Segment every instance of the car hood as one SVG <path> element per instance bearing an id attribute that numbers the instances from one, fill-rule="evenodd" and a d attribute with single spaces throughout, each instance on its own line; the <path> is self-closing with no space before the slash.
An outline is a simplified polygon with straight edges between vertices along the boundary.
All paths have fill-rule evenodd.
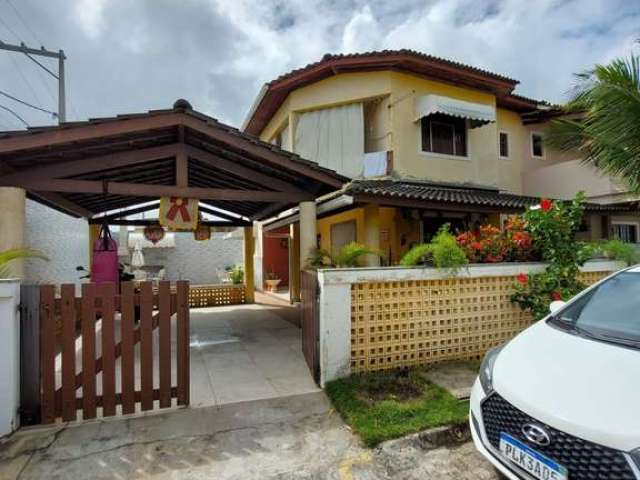
<path id="1" fill-rule="evenodd" d="M 588 339 L 559 330 L 544 321 L 540 321 L 520 334 L 501 351 L 494 366 L 493 384 L 496 392 L 512 404 L 532 417 L 550 426 L 583 439 L 625 451 L 629 451 L 640 447 L 640 350 L 632 349 Z"/>

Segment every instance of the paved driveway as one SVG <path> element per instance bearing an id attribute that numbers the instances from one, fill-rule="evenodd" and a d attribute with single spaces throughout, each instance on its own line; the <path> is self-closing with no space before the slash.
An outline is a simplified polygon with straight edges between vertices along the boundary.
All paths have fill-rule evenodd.
<path id="1" fill-rule="evenodd" d="M 497 478 L 490 466 L 479 457 L 470 444 L 426 451 L 417 441 L 395 441 L 374 450 L 365 450 L 333 410 L 322 392 L 195 409 L 186 409 L 128 419 L 91 421 L 80 425 L 26 431 L 22 431 L 0 444 L 0 478 L 5 479 L 144 479 L 243 479 L 305 480 L 318 479 L 354 480 L 410 479 L 433 480 L 447 479 L 492 480 Z"/>

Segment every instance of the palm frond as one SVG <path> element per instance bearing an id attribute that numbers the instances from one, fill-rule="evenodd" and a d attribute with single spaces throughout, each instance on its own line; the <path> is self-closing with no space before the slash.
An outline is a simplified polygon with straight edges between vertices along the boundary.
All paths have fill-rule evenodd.
<path id="1" fill-rule="evenodd" d="M 596 65 L 594 69 L 579 76 L 580 82 L 567 106 L 568 111 L 582 111 L 581 118 L 577 120 L 561 119 L 552 121 L 545 140 L 552 147 L 563 151 L 578 149 L 583 157 L 584 161 L 594 165 L 606 173 L 626 182 L 633 191 L 640 192 L 640 57 L 633 56 L 628 59 L 617 59 L 606 65 Z"/>
<path id="2" fill-rule="evenodd" d="M 8 277 L 11 274 L 9 266 L 10 262 L 22 258 L 39 258 L 48 261 L 49 259 L 40 251 L 32 249 L 22 248 L 24 249 L 12 249 L 0 252 L 0 278 Z"/>

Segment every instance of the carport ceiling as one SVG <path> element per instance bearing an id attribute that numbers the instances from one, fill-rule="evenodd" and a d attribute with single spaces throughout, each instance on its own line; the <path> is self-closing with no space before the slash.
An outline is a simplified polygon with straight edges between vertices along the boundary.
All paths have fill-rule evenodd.
<path id="1" fill-rule="evenodd" d="M 217 208 L 254 220 L 261 220 L 297 204 L 341 188 L 349 180 L 334 172 L 240 131 L 192 109 L 188 102 L 179 99 L 172 109 L 68 123 L 59 126 L 31 128 L 27 130 L 0 133 L 0 186 L 14 186 L 26 189 L 30 198 L 75 216 L 90 218 L 111 210 L 127 208 L 163 196 L 198 198 L 202 205 Z"/>

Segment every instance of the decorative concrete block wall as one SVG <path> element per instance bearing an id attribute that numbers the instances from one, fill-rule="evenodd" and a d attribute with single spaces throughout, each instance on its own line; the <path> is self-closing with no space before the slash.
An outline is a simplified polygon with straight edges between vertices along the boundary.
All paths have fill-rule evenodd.
<path id="1" fill-rule="evenodd" d="M 480 359 L 488 349 L 512 338 L 532 323 L 531 317 L 510 301 L 518 274 L 545 270 L 545 264 L 494 264 L 470 266 L 453 278 L 433 268 L 406 268 L 398 267 L 320 270 L 318 274 L 319 294 L 319 321 L 321 384 L 354 373 L 433 363 L 449 360 Z M 594 261 L 586 264 L 581 273 L 583 283 L 592 284 L 623 266 L 615 262 Z"/>
<path id="2" fill-rule="evenodd" d="M 26 210 L 25 247 L 33 248 L 41 251 L 51 259 L 47 262 L 37 259 L 25 260 L 25 282 L 30 283 L 40 284 L 51 283 L 72 283 L 79 282 L 80 272 L 75 271 L 77 266 L 89 267 L 89 228 L 86 219 L 72 217 L 33 201 L 27 200 Z"/>

